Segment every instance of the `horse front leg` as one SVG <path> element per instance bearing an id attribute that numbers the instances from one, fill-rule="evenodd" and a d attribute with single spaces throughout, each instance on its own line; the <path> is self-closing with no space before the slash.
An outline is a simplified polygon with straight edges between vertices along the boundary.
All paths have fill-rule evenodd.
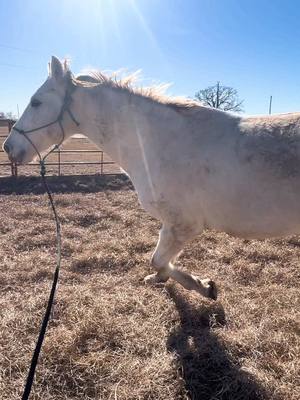
<path id="1" fill-rule="evenodd" d="M 172 278 L 188 290 L 194 290 L 204 296 L 215 300 L 217 297 L 217 289 L 215 283 L 209 279 L 200 279 L 199 277 L 177 269 L 171 261 L 174 261 L 184 246 L 186 242 L 192 239 L 196 234 L 195 232 L 181 225 L 177 226 L 172 226 L 164 224 L 160 232 L 159 240 L 151 260 L 151 264 L 157 271 L 157 273 L 149 275 L 145 278 L 145 283 L 149 284 L 153 284 L 166 282 L 170 278 Z"/>

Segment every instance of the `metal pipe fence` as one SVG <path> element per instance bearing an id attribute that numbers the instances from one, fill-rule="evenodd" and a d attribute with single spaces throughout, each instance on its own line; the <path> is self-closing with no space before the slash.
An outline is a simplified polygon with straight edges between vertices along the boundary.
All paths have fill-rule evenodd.
<path id="1" fill-rule="evenodd" d="M 52 152 L 55 157 L 56 154 L 56 161 L 46 161 L 45 166 L 57 167 L 57 172 L 58 176 L 63 175 L 63 167 L 70 166 L 99 166 L 99 171 L 98 171 L 101 175 L 105 174 L 104 166 L 112 165 L 116 165 L 116 163 L 112 161 L 105 161 L 104 151 L 100 150 L 91 150 L 85 149 L 81 150 L 77 149 L 61 149 L 59 148 Z M 98 154 L 99 156 L 98 160 L 90 161 L 77 161 L 64 161 L 63 158 L 67 154 L 73 154 L 77 155 L 88 154 Z M 7 161 L 0 162 L 0 168 L 7 166 L 10 166 L 12 176 L 18 176 L 20 167 L 16 163 L 10 162 L 7 158 Z M 39 163 L 35 162 L 26 165 L 26 167 L 33 168 L 39 166 Z M 0 141 L 2 142 L 7 136 L 7 134 L 0 134 Z M 9 132 L 11 126 L 8 123 L 7 127 Z M 5 153 L 1 148 L 0 153 Z"/>
<path id="2" fill-rule="evenodd" d="M 59 176 L 62 175 L 62 166 L 72 166 L 95 165 L 93 166 L 99 165 L 99 171 L 102 176 L 104 173 L 104 165 L 115 165 L 115 162 L 111 161 L 104 161 L 104 152 L 100 150 L 65 150 L 60 149 L 53 151 L 53 154 L 57 154 L 57 162 L 50 161 L 46 161 L 45 166 L 57 166 L 57 172 Z M 85 154 L 90 153 L 97 153 L 101 156 L 99 161 L 62 161 L 62 154 L 75 154 L 77 153 Z M 11 176 L 18 176 L 18 164 L 8 161 L 6 162 L 0 162 L 0 166 L 11 166 Z M 34 162 L 26 165 L 26 167 L 34 167 L 39 166 L 39 163 Z M 0 152 L 4 153 L 3 149 Z"/>

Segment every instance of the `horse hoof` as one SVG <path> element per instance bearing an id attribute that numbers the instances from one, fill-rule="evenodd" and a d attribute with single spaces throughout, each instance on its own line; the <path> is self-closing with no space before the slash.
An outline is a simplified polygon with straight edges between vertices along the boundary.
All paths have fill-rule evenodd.
<path id="1" fill-rule="evenodd" d="M 153 286 L 163 283 L 165 283 L 161 281 L 157 275 L 158 274 L 152 274 L 150 275 L 149 275 L 144 278 L 144 282 L 146 285 Z"/>
<path id="2" fill-rule="evenodd" d="M 206 281 L 208 291 L 207 293 L 207 297 L 213 300 L 217 300 L 217 287 L 214 281 L 212 280 L 207 280 L 207 283 Z"/>
<path id="3" fill-rule="evenodd" d="M 209 298 L 213 300 L 217 300 L 217 287 L 214 281 L 210 279 L 204 279 L 199 282 L 203 288 L 204 287 L 206 290 L 206 292 L 205 297 Z"/>
<path id="4" fill-rule="evenodd" d="M 158 273 L 153 274 L 149 275 L 144 278 L 144 283 L 147 285 L 157 286 L 161 286 L 170 278 L 167 276 L 162 276 Z"/>
<path id="5" fill-rule="evenodd" d="M 210 280 L 208 283 L 209 286 L 208 297 L 212 299 L 213 300 L 217 300 L 217 295 L 218 295 L 217 291 L 217 287 L 214 281 Z"/>

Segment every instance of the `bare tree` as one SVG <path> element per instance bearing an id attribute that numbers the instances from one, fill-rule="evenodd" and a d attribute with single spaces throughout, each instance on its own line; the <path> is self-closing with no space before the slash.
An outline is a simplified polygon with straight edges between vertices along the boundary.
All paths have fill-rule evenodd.
<path id="1" fill-rule="evenodd" d="M 226 111 L 230 111 L 239 112 L 243 111 L 242 105 L 243 101 L 238 98 L 238 93 L 234 88 L 226 86 L 221 85 L 218 81 L 217 84 L 213 86 L 210 86 L 197 92 L 195 95 L 195 97 L 206 105 Z"/>

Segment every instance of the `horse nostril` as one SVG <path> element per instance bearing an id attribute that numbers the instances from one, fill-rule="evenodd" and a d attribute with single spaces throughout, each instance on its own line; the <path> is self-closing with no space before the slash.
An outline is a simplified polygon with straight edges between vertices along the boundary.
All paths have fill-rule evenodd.
<path id="1" fill-rule="evenodd" d="M 9 154 L 10 150 L 10 146 L 6 143 L 4 143 L 3 148 L 6 153 Z"/>

